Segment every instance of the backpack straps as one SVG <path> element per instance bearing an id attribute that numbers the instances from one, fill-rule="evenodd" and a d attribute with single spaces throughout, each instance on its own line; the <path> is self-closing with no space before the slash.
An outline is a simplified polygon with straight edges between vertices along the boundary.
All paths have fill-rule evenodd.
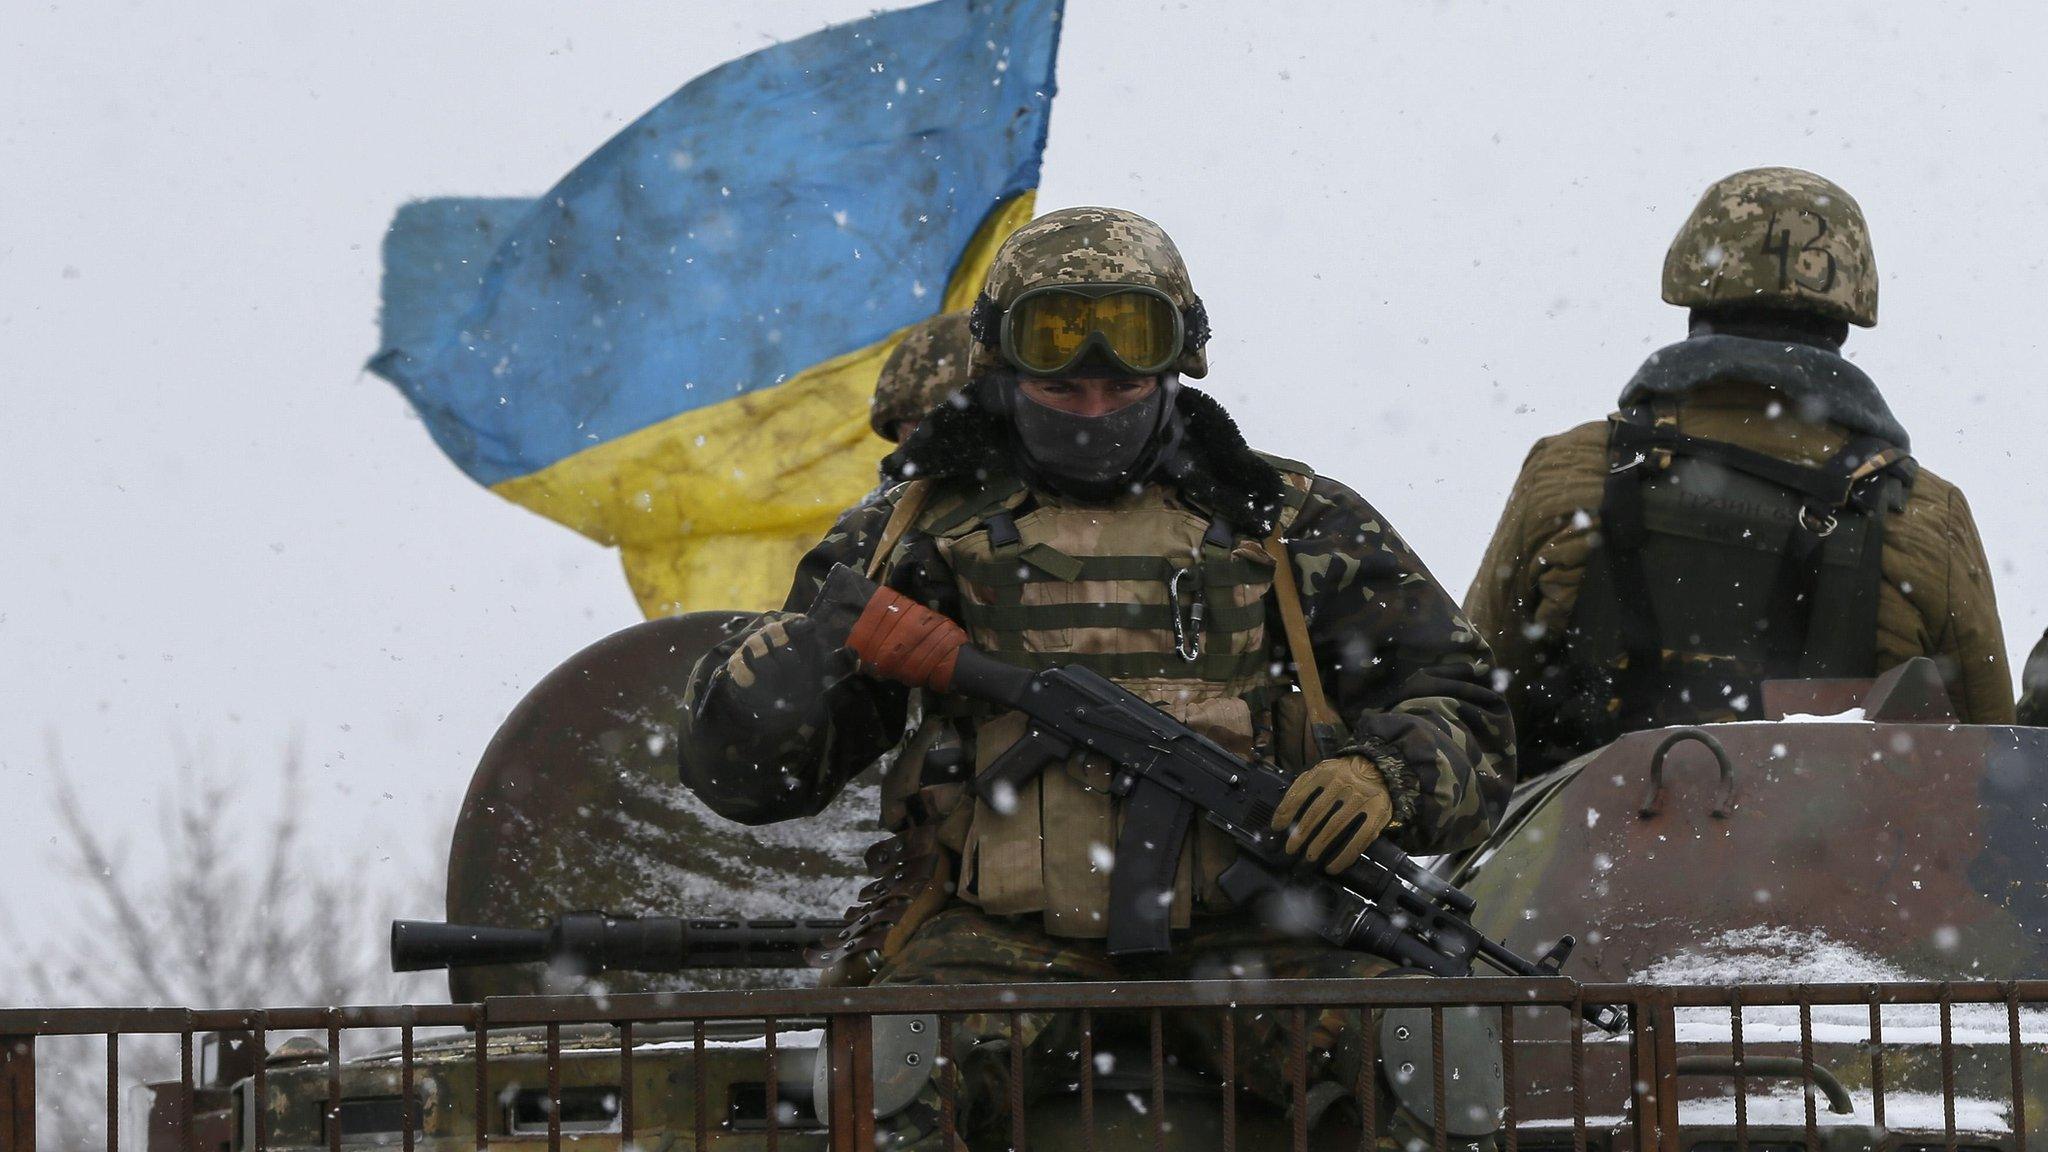
<path id="1" fill-rule="evenodd" d="M 1874 657 L 1876 605 L 1884 512 L 1899 505 L 1917 470 L 1907 450 L 1873 436 L 1855 437 L 1821 466 L 1802 465 L 1728 443 L 1679 434 L 1675 412 L 1637 404 L 1618 413 L 1611 426 L 1601 529 L 1625 663 L 1616 673 L 1617 694 L 1625 701 L 1655 700 L 1663 678 L 1665 645 L 1642 564 L 1648 531 L 1643 514 L 1643 489 L 1650 478 L 1668 468 L 1674 457 L 1702 459 L 1757 478 L 1804 497 L 1806 502 L 1787 537 L 1771 602 L 1784 617 L 1769 632 L 1767 665 L 1783 674 L 1816 677 L 1865 676 Z M 1842 523 L 1851 514 L 1858 523 L 1853 529 Z"/>
<path id="2" fill-rule="evenodd" d="M 881 533 L 865 573 L 869 580 L 879 580 L 891 556 L 927 503 L 931 489 L 931 482 L 927 478 L 908 481 Z"/>
<path id="3" fill-rule="evenodd" d="M 1600 521 L 1600 548 L 1608 568 L 1620 649 L 1625 661 L 1615 672 L 1615 694 L 1622 700 L 1647 700 L 1663 664 L 1661 634 L 1651 601 L 1643 561 L 1647 533 L 1643 509 L 1643 483 L 1654 452 L 1665 451 L 1664 464 L 1668 464 L 1670 447 L 1666 436 L 1676 437 L 1675 416 L 1664 417 L 1669 423 L 1663 430 L 1650 423 L 1652 416 L 1644 407 L 1631 407 L 1611 423 L 1609 442 L 1609 465 L 1603 493 Z"/>

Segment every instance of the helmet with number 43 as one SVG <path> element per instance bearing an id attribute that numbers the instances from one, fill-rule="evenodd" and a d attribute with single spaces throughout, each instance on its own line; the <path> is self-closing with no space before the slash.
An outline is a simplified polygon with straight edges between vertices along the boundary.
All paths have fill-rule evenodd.
<path id="1" fill-rule="evenodd" d="M 1666 256 L 1661 295 L 1667 303 L 1692 308 L 1759 306 L 1805 311 L 1866 327 L 1877 321 L 1878 281 L 1867 225 L 1858 203 L 1838 185 L 1813 173 L 1785 166 L 1742 170 L 1711 185 L 1680 229 Z"/>

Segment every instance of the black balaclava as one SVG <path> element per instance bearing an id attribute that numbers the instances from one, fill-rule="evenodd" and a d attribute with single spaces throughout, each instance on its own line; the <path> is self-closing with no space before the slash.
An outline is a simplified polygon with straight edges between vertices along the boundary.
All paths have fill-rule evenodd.
<path id="1" fill-rule="evenodd" d="M 1848 335 L 1848 322 L 1797 309 L 1762 306 L 1723 305 L 1711 308 L 1693 308 L 1689 314 L 1689 334 L 1693 336 L 1716 334 L 1805 344 L 1838 354 Z"/>
<path id="2" fill-rule="evenodd" d="M 1089 502 L 1109 501 L 1143 483 L 1175 456 L 1183 430 L 1177 407 L 1178 373 L 1162 373 L 1158 386 L 1147 398 L 1102 416 L 1078 416 L 1043 405 L 1025 396 L 1012 375 L 989 378 L 989 395 L 1010 426 L 1012 453 L 1024 479 L 1061 495 Z"/>

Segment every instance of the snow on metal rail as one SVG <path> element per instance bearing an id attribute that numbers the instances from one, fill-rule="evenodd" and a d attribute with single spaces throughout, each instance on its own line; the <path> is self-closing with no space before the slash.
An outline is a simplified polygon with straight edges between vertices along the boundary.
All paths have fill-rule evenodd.
<path id="1" fill-rule="evenodd" d="M 1451 980 L 1156 981 L 793 989 L 499 998 L 472 1004 L 227 1010 L 164 1008 L 0 1008 L 0 1152 L 36 1149 L 36 1054 L 40 1039 L 71 1036 L 104 1038 L 107 1082 L 106 1148 L 121 1148 L 120 1063 L 123 1036 L 177 1036 L 181 1076 L 159 1089 L 173 1105 L 162 1133 L 150 1118 L 149 1152 L 198 1152 L 205 1122 L 207 1147 L 266 1152 L 273 1147 L 344 1147 L 344 1069 L 398 1067 L 396 1132 L 380 1143 L 458 1148 L 462 1141 L 425 1131 L 417 1085 L 416 1029 L 467 1030 L 457 1049 L 442 1035 L 429 1071 L 440 1075 L 457 1055 L 468 1062 L 469 1100 L 435 1107 L 468 1110 L 466 1138 L 479 1152 L 519 1131 L 501 1131 L 507 1088 L 490 1074 L 492 1064 L 537 1057 L 546 1067 L 546 1148 L 559 1152 L 564 1140 L 564 1028 L 576 1032 L 566 1060 L 616 1065 L 616 1100 L 602 1127 L 569 1132 L 572 1142 L 600 1131 L 607 1147 L 630 1148 L 646 1130 L 635 1101 L 634 1061 L 693 1056 L 689 1104 L 637 1101 L 667 1128 L 668 1147 L 712 1150 L 739 1127 L 731 1103 L 715 1112 L 706 1086 L 706 1055 L 743 1049 L 760 1060 L 760 1147 L 875 1148 L 873 1037 L 877 1020 L 936 1015 L 941 1129 L 954 1137 L 952 1020 L 991 1013 L 1018 1028 L 1021 1013 L 1074 1012 L 1080 1024 L 1079 1099 L 1093 1149 L 1097 1025 L 1103 1015 L 1142 1019 L 1150 1040 L 1150 1119 L 1156 1148 L 1167 1149 L 1168 1065 L 1162 1038 L 1168 1013 L 1217 1012 L 1221 1039 L 1218 1093 L 1224 1148 L 1235 1148 L 1242 1085 L 1235 1083 L 1236 1009 L 1283 1012 L 1294 1148 L 1307 1151 L 1308 1045 L 1312 1009 L 1427 1009 L 1435 1103 L 1429 1134 L 1434 1152 L 1452 1146 L 1445 1128 L 1445 1010 L 1478 1006 L 1502 1009 L 1497 1035 L 1505 1090 L 1497 1144 L 1506 1152 L 1749 1151 L 1754 1128 L 1795 1125 L 1805 1152 L 1834 1148 L 1821 1134 L 1847 1117 L 1902 1151 L 2025 1152 L 2029 1133 L 2027 1057 L 2048 1055 L 2048 996 L 2048 981 L 1719 985 L 1583 984 L 1567 979 L 1472 978 Z M 269 1039 L 287 1033 L 324 1035 L 325 1094 L 317 1141 L 273 1141 L 272 1078 L 290 1074 L 263 1057 Z M 252 1052 L 245 1117 L 204 1117 L 194 1070 L 194 1038 L 211 1033 L 244 1037 Z M 778 1060 L 824 1061 L 825 1089 L 808 1126 L 791 1123 L 779 1100 Z M 1958 1093 L 1959 1052 L 1978 1066 L 2000 1046 L 2010 1074 L 2000 1100 Z M 1027 1044 L 1010 1044 L 1012 1148 L 1026 1148 L 1028 1108 L 1022 1096 Z M 372 1061 L 343 1061 L 343 1034 L 397 1032 L 397 1051 Z M 1626 1031 L 1606 1037 L 1584 1023 L 1587 1005 L 1626 1008 Z M 1703 1098 L 1680 1088 L 1683 1077 L 1732 1077 L 1733 1095 Z M 1940 1093 L 1906 1090 L 1901 1072 L 1938 1064 Z M 1361 1134 L 1379 1129 L 1380 1093 L 1358 1090 Z M 1885 1019 L 1932 1008 L 1934 1024 L 1885 1033 Z M 1693 1139 L 1732 1108 L 1732 1143 Z M 1754 1080 L 1797 1079 L 1795 1098 L 1753 1091 Z M 743 1022 L 759 1034 L 744 1044 L 712 1034 Z M 1818 1062 L 1815 1048 L 1853 1055 L 1860 1067 Z M 1840 1009 L 1859 1009 L 1866 1026 L 1843 1030 Z M 1364 1030 L 1365 1068 L 1375 1067 L 1375 1030 Z M 600 1048 L 581 1043 L 593 1029 L 611 1029 Z M 1942 1118 L 1936 1146 L 1928 1101 L 1938 1102 Z M 528 1047 L 493 1051 L 510 1031 Z M 1782 1131 L 1761 1145 L 1778 1152 L 1789 1146 Z M 1815 1009 L 1833 1012 L 1817 1040 Z M 1916 1114 L 1887 1113 L 1887 1095 Z M 1927 1127 L 1920 1144 L 1897 1131 Z M 1973 1014 L 1958 1036 L 1957 1011 Z"/>

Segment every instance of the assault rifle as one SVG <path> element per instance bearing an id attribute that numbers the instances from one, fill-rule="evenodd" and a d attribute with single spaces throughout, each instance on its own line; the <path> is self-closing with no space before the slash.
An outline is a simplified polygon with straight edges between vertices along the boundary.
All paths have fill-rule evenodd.
<path id="1" fill-rule="evenodd" d="M 1305 925 L 1333 945 L 1374 953 L 1409 968 L 1449 977 L 1470 976 L 1476 959 L 1509 976 L 1557 976 L 1575 941 L 1567 935 L 1533 961 L 1484 936 L 1468 919 L 1475 901 L 1381 837 L 1353 866 L 1334 876 L 1286 851 L 1286 834 L 1269 826 L 1291 781 L 1273 766 L 1241 758 L 1091 669 L 1070 665 L 1032 672 L 989 657 L 963 640 L 943 658 L 932 657 L 938 647 L 927 641 L 911 656 L 916 671 L 896 678 L 1016 709 L 1030 720 L 1025 735 L 974 780 L 974 789 L 999 808 L 1023 783 L 1080 751 L 1097 755 L 1114 765 L 1111 792 L 1124 800 L 1124 818 L 1112 868 L 1107 948 L 1112 955 L 1152 954 L 1169 950 L 1170 907 L 1182 844 L 1197 813 L 1235 841 L 1239 857 L 1218 879 L 1227 897 L 1241 906 L 1275 909 L 1284 925 Z M 892 639 L 865 640 L 897 624 L 897 636 L 952 628 L 926 609 L 842 566 L 834 569 L 819 602 L 866 603 L 851 644 L 872 670 Z M 1618 1007 L 1587 1007 L 1586 1019 L 1612 1033 L 1625 1019 Z M 902 665 L 892 657 L 882 675 Z"/>
<path id="2" fill-rule="evenodd" d="M 673 972 L 697 968 L 798 968 L 810 966 L 809 954 L 831 942 L 845 926 L 844 920 L 810 919 L 727 920 L 613 916 L 599 911 L 562 914 L 546 929 L 520 929 L 448 924 L 428 921 L 396 920 L 391 928 L 391 961 L 394 972 L 543 961 L 575 975 L 592 975 L 606 971 Z"/>

